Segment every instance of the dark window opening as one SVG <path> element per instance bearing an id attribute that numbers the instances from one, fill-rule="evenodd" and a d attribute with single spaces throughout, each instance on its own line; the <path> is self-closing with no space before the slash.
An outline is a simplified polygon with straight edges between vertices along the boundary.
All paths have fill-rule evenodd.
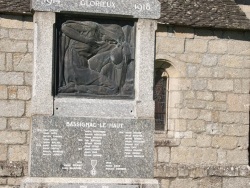
<path id="1" fill-rule="evenodd" d="M 167 78 L 162 76 L 165 71 L 164 69 L 160 68 L 159 68 L 155 70 L 155 76 L 154 91 L 155 109 L 155 130 L 163 130 L 165 129 L 166 119 L 166 106 L 167 88 Z"/>

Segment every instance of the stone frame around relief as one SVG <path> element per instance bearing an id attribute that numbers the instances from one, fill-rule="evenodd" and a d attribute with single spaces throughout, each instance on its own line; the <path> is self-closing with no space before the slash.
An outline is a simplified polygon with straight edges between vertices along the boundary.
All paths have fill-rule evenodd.
<path id="1" fill-rule="evenodd" d="M 54 93 L 55 97 L 68 97 L 75 96 L 87 98 L 100 98 L 123 99 L 133 99 L 135 95 L 135 55 L 136 27 L 136 20 L 132 19 L 128 20 L 124 19 L 96 18 L 73 14 L 56 14 L 55 41 L 55 48 L 54 71 L 55 75 L 54 80 Z"/>

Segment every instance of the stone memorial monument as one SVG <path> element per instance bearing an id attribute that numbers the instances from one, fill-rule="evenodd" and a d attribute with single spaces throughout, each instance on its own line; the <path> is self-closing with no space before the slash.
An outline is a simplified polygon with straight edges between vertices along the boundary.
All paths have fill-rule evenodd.
<path id="1" fill-rule="evenodd" d="M 33 0 L 31 8 L 34 12 L 34 60 L 32 106 L 32 126 L 29 173 L 29 177 L 22 182 L 21 188 L 128 188 L 151 187 L 158 188 L 158 181 L 153 179 L 154 146 L 153 142 L 154 122 L 153 82 L 154 68 L 155 31 L 157 26 L 156 19 L 160 17 L 160 3 L 156 0 Z"/>

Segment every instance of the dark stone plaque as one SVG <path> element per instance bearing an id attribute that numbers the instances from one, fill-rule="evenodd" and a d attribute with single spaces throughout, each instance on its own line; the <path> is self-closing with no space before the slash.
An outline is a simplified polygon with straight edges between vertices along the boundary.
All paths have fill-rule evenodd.
<path id="1" fill-rule="evenodd" d="M 153 178 L 153 127 L 154 120 L 130 119 L 105 119 L 83 118 L 49 117 L 34 116 L 33 120 L 31 152 L 31 177 L 80 177 L 103 178 Z"/>
<path id="2" fill-rule="evenodd" d="M 60 24 L 59 41 L 59 58 L 58 67 L 59 71 L 58 76 L 58 94 L 69 94 L 91 96 L 127 97 L 132 98 L 134 94 L 134 72 L 135 67 L 134 63 L 135 39 L 135 31 L 133 23 L 128 25 L 112 23 L 99 23 L 92 21 L 78 21 L 68 20 Z"/>

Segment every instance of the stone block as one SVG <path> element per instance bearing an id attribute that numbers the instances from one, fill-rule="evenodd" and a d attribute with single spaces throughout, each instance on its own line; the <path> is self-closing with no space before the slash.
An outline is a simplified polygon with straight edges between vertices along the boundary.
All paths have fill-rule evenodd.
<path id="1" fill-rule="evenodd" d="M 11 85 L 22 85 L 24 82 L 24 78 L 23 73 L 19 72 L 0 72 L 0 84 Z"/>
<path id="2" fill-rule="evenodd" d="M 33 40 L 33 30 L 21 29 L 9 29 L 9 37 L 10 39 L 19 40 Z"/>
<path id="3" fill-rule="evenodd" d="M 222 182 L 223 182 L 221 177 L 205 177 L 207 178 L 202 178 L 199 183 L 199 188 L 221 188 L 222 186 Z"/>
<path id="4" fill-rule="evenodd" d="M 25 81 L 25 85 L 31 86 L 32 84 L 32 73 L 25 73 L 24 79 Z"/>
<path id="5" fill-rule="evenodd" d="M 197 77 L 202 78 L 209 78 L 213 77 L 214 72 L 213 69 L 209 68 L 205 67 L 207 68 L 202 67 L 198 70 L 197 75 Z"/>
<path id="6" fill-rule="evenodd" d="M 18 29 L 22 28 L 23 23 L 22 22 L 22 17 L 20 16 L 10 15 L 6 15 L 2 17 L 1 16 L 0 23 L 1 27 L 6 28 L 20 28 Z"/>
<path id="7" fill-rule="evenodd" d="M 25 108 L 26 106 L 25 111 L 25 116 L 27 117 L 31 117 L 31 101 L 25 101 Z"/>
<path id="8" fill-rule="evenodd" d="M 202 54 L 198 53 L 188 53 L 186 54 L 176 54 L 176 58 L 177 58 L 182 61 L 187 63 L 200 64 L 202 62 L 203 56 Z"/>
<path id="9" fill-rule="evenodd" d="M 157 154 L 158 158 L 158 162 L 162 163 L 161 162 L 165 163 L 163 162 L 168 163 L 170 160 L 170 148 L 168 147 L 157 147 L 158 155 Z"/>
<path id="10" fill-rule="evenodd" d="M 160 188 L 169 188 L 170 184 L 170 180 L 164 179 L 163 178 L 160 182 Z"/>
<path id="11" fill-rule="evenodd" d="M 187 124 L 186 120 L 180 119 L 176 119 L 175 121 L 174 130 L 178 132 L 179 130 L 179 132 L 183 132 L 187 130 Z"/>
<path id="12" fill-rule="evenodd" d="M 8 89 L 8 99 L 17 99 L 17 95 L 18 87 L 16 86 L 9 86 Z"/>
<path id="13" fill-rule="evenodd" d="M 9 36 L 8 29 L 2 28 L 0 30 L 0 36 L 1 40 L 3 38 L 8 38 Z"/>
<path id="14" fill-rule="evenodd" d="M 192 28 L 183 27 L 179 26 L 176 26 L 174 27 L 175 37 L 180 38 L 192 38 L 190 39 L 194 38 L 194 29 Z"/>
<path id="15" fill-rule="evenodd" d="M 195 91 L 185 91 L 183 95 L 184 95 L 184 99 L 195 99 Z"/>
<path id="16" fill-rule="evenodd" d="M 176 179 L 172 181 L 170 187 L 171 188 L 183 188 L 183 186 L 187 187 L 188 188 L 197 188 L 199 187 L 199 183 L 198 180 L 190 179 Z"/>
<path id="17" fill-rule="evenodd" d="M 233 82 L 232 80 L 228 80 L 225 79 L 221 80 L 209 80 L 208 83 L 208 89 L 212 91 L 224 91 L 222 92 L 229 91 L 233 91 Z"/>
<path id="18" fill-rule="evenodd" d="M 218 92 L 214 92 L 214 97 L 215 101 L 221 102 L 222 101 L 226 101 L 227 99 L 227 94 L 225 93 Z"/>
<path id="19" fill-rule="evenodd" d="M 17 99 L 23 100 L 27 100 L 31 99 L 31 88 L 27 86 L 19 86 L 18 88 L 17 95 Z"/>
<path id="20" fill-rule="evenodd" d="M 237 147 L 238 139 L 237 137 L 221 136 L 215 136 L 214 138 L 213 136 L 212 142 L 212 146 L 216 148 L 218 148 L 230 150 L 235 149 Z"/>
<path id="21" fill-rule="evenodd" d="M 249 139 L 246 135 L 246 137 L 239 137 L 238 140 L 238 144 L 237 145 L 238 149 L 243 150 L 247 150 L 249 146 Z"/>
<path id="22" fill-rule="evenodd" d="M 199 111 L 200 110 L 194 109 L 190 109 L 184 108 L 186 109 L 181 109 L 180 112 L 180 118 L 187 119 L 196 119 L 198 117 Z"/>
<path id="23" fill-rule="evenodd" d="M 227 68 L 223 67 L 215 67 L 213 68 L 212 69 L 213 73 L 213 77 L 216 78 L 225 78 L 225 69 Z"/>
<path id="24" fill-rule="evenodd" d="M 201 110 L 198 117 L 199 120 L 212 121 L 213 117 L 212 116 L 212 112 L 208 110 Z"/>
<path id="25" fill-rule="evenodd" d="M 217 65 L 218 61 L 218 56 L 210 54 L 207 54 L 203 56 L 202 63 L 203 66 L 212 67 Z"/>
<path id="26" fill-rule="evenodd" d="M 189 120 L 187 125 L 188 129 L 189 130 L 194 132 L 197 133 L 205 132 L 206 128 L 205 123 L 203 120 Z"/>
<path id="27" fill-rule="evenodd" d="M 206 133 L 208 134 L 215 135 L 219 135 L 222 131 L 222 126 L 220 124 L 216 123 L 208 123 L 206 126 Z"/>
<path id="28" fill-rule="evenodd" d="M 190 77 L 196 77 L 198 70 L 199 69 L 198 66 L 191 64 L 192 65 L 187 65 L 187 76 Z"/>
<path id="29" fill-rule="evenodd" d="M 211 146 L 211 142 L 212 140 L 211 136 L 207 135 L 197 135 L 197 146 L 202 148 L 206 148 Z"/>
<path id="30" fill-rule="evenodd" d="M 245 94 L 248 94 L 250 89 L 250 79 L 242 79 L 242 87 L 241 92 Z"/>
<path id="31" fill-rule="evenodd" d="M 241 113 L 233 112 L 220 112 L 219 115 L 219 121 L 225 123 L 238 123 L 242 122 L 242 118 Z"/>
<path id="32" fill-rule="evenodd" d="M 5 53 L 0 53 L 0 71 L 4 71 L 5 69 Z"/>
<path id="33" fill-rule="evenodd" d="M 28 51 L 29 53 L 33 52 L 33 48 L 34 48 L 33 42 L 30 42 L 29 40 L 28 45 Z"/>
<path id="34" fill-rule="evenodd" d="M 191 164 L 197 164 L 195 165 L 202 164 L 216 164 L 217 160 L 217 153 L 215 149 L 204 148 L 200 148 L 188 147 L 190 148 L 184 147 L 173 147 L 175 148 L 171 148 L 171 156 L 170 160 L 172 163 Z"/>
<path id="35" fill-rule="evenodd" d="M 7 99 L 8 98 L 7 87 L 3 85 L 0 85 L 0 99 Z"/>
<path id="36" fill-rule="evenodd" d="M 174 107 L 172 108 L 178 107 L 176 106 L 180 103 L 182 103 L 183 97 L 183 96 L 182 92 L 178 91 L 170 91 L 169 94 L 170 101 L 169 99 L 168 103 L 169 107 Z"/>
<path id="37" fill-rule="evenodd" d="M 183 53 L 184 51 L 184 46 L 185 48 L 184 44 L 185 40 L 184 39 L 176 38 L 157 37 L 156 39 L 157 49 L 156 49 L 158 53 Z"/>
<path id="38" fill-rule="evenodd" d="M 227 154 L 226 150 L 222 150 L 221 149 L 217 150 L 217 157 L 218 155 L 217 163 L 220 164 L 227 164 Z"/>
<path id="39" fill-rule="evenodd" d="M 213 101 L 214 97 L 212 92 L 207 92 L 209 91 L 205 92 L 199 91 L 197 93 L 197 98 L 198 100 Z"/>
<path id="40" fill-rule="evenodd" d="M 0 131 L 0 143 L 5 144 L 22 144 L 26 143 L 26 134 L 25 132 L 9 131 Z"/>
<path id="41" fill-rule="evenodd" d="M 221 188 L 245 188 L 250 187 L 250 178 L 241 178 L 238 177 L 234 178 L 223 178 L 223 187 Z"/>
<path id="42" fill-rule="evenodd" d="M 248 163 L 248 151 L 246 150 L 234 150 L 232 151 L 227 151 L 227 162 L 231 164 L 240 165 L 247 165 Z"/>
<path id="43" fill-rule="evenodd" d="M 208 52 L 210 53 L 219 54 L 223 54 L 227 53 L 228 49 L 228 41 L 226 40 L 211 40 L 210 42 L 209 40 L 208 47 Z"/>
<path id="44" fill-rule="evenodd" d="M 13 100 L 9 101 L 3 100 L 1 101 L 0 99 L 0 116 L 9 117 L 21 117 L 24 113 L 24 107 L 25 109 L 24 102 L 22 101 Z"/>
<path id="45" fill-rule="evenodd" d="M 207 102 L 207 105 L 205 109 L 216 111 L 226 111 L 228 107 L 227 104 L 228 103 L 222 102 Z"/>
<path id="46" fill-rule="evenodd" d="M 246 107 L 244 106 L 249 104 L 249 95 L 241 95 L 233 94 L 229 94 L 227 98 L 228 110 L 228 111 L 245 112 L 249 110 L 245 108 Z"/>
<path id="47" fill-rule="evenodd" d="M 237 69 L 229 68 L 225 70 L 225 78 L 250 78 L 250 69 Z"/>
<path id="48" fill-rule="evenodd" d="M 6 185 L 7 183 L 7 178 L 0 178 L 0 185 Z"/>
<path id="49" fill-rule="evenodd" d="M 10 118 L 8 122 L 9 124 L 9 128 L 11 128 L 13 130 L 26 130 L 26 131 L 30 130 L 30 124 L 31 124 L 30 120 L 31 122 L 30 118 Z"/>
<path id="50" fill-rule="evenodd" d="M 204 53 L 207 51 L 208 42 L 207 40 L 197 39 L 187 39 L 185 44 L 185 48 L 187 52 L 191 52 Z"/>
<path id="51" fill-rule="evenodd" d="M 7 159 L 7 148 L 8 150 L 7 145 L 0 145 L 0 161 L 6 161 Z"/>
<path id="52" fill-rule="evenodd" d="M 181 146 L 186 147 L 195 147 L 196 145 L 196 139 L 194 138 L 183 138 L 185 139 L 181 139 Z"/>
<path id="53" fill-rule="evenodd" d="M 196 79 L 192 80 L 192 89 L 195 90 L 203 90 L 207 88 L 207 80 L 203 79 Z"/>
<path id="54" fill-rule="evenodd" d="M 174 164 L 169 164 L 171 165 L 166 165 L 165 167 L 166 173 L 166 177 L 177 177 L 178 171 L 178 166 Z"/>
<path id="55" fill-rule="evenodd" d="M 20 186 L 21 182 L 22 182 L 23 178 L 8 178 L 8 185 L 11 185 Z"/>
<path id="56" fill-rule="evenodd" d="M 249 41 L 237 40 L 229 40 L 228 45 L 228 52 L 229 54 L 242 55 L 249 55 L 250 53 L 250 43 Z"/>
<path id="57" fill-rule="evenodd" d="M 6 129 L 7 125 L 7 119 L 2 117 L 0 117 L 0 130 L 2 130 Z"/>
<path id="58" fill-rule="evenodd" d="M 187 166 L 183 165 L 178 165 L 178 177 L 187 177 L 189 174 L 189 168 Z"/>
<path id="59" fill-rule="evenodd" d="M 232 124 L 225 124 L 227 125 L 223 125 L 223 134 L 231 136 L 247 136 L 249 131 L 249 127 L 248 125 Z"/>
<path id="60" fill-rule="evenodd" d="M 26 72 L 32 72 L 33 68 L 33 57 L 31 53 L 14 53 L 13 56 L 13 61 L 14 71 L 20 72 L 21 71 L 28 73 Z"/>
<path id="61" fill-rule="evenodd" d="M 13 71 L 14 70 L 13 67 L 13 62 L 12 53 L 6 53 L 6 57 L 5 70 L 8 71 Z"/>
<path id="62" fill-rule="evenodd" d="M 0 48 L 2 52 L 27 52 L 27 42 L 25 41 L 21 41 L 6 39 L 1 39 L 0 42 Z"/>
<path id="63" fill-rule="evenodd" d="M 8 155 L 8 157 L 9 161 L 13 161 L 16 162 L 16 161 L 20 162 L 22 162 L 20 161 L 25 162 L 23 161 L 28 162 L 29 151 L 29 147 L 27 146 L 15 145 L 11 145 L 13 146 L 9 146 Z"/>
<path id="64" fill-rule="evenodd" d="M 191 167 L 190 172 L 190 177 L 193 178 L 200 178 L 208 176 L 207 175 L 207 169 L 199 166 L 200 167 Z"/>
<path id="65" fill-rule="evenodd" d="M 229 55 L 224 55 L 220 57 L 218 61 L 218 65 L 221 66 L 235 68 L 245 68 L 250 65 L 248 65 L 246 64 L 243 56 Z"/>
<path id="66" fill-rule="evenodd" d="M 208 102 L 201 100 L 186 100 L 185 103 L 186 107 L 190 109 L 204 109 L 206 107 L 206 103 Z"/>

